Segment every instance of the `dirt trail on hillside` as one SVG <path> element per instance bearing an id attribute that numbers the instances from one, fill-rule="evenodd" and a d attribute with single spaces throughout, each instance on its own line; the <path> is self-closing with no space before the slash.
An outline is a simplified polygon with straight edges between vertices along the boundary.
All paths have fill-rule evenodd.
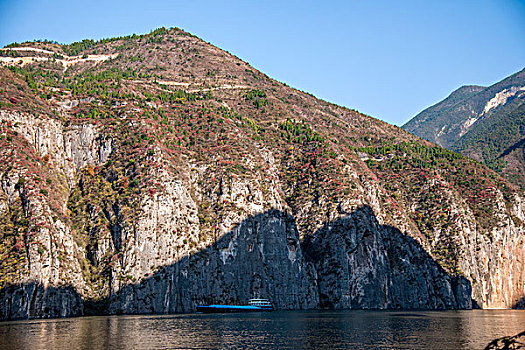
<path id="1" fill-rule="evenodd" d="M 91 61 L 98 63 L 102 62 L 107 60 L 116 58 L 118 56 L 117 54 L 105 55 L 87 55 L 87 57 L 79 56 L 69 56 L 60 54 L 63 58 L 60 59 L 52 57 L 37 57 L 33 56 L 25 57 L 0 57 L 0 63 L 7 65 L 19 65 L 23 66 L 30 63 L 37 61 L 46 61 L 53 60 L 63 65 L 65 70 L 70 66 L 80 63 Z M 54 54 L 55 52 L 45 50 L 36 48 L 23 47 L 25 48 L 15 48 L 1 49 L 4 51 L 10 51 L 14 50 L 23 51 L 30 51 L 46 53 L 50 54 Z"/>

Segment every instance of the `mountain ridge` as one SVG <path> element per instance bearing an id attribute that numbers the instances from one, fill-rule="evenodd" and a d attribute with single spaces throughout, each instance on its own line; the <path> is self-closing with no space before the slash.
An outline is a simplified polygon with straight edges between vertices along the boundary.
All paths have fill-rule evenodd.
<path id="1" fill-rule="evenodd" d="M 70 316 L 83 314 L 85 307 L 110 299 L 115 307 L 98 312 L 118 313 L 192 311 L 199 302 L 242 301 L 240 296 L 268 297 L 279 308 L 470 308 L 471 301 L 482 307 L 516 307 L 525 281 L 522 265 L 498 258 L 502 255 L 523 259 L 525 216 L 521 192 L 494 172 L 465 157 L 436 146 L 396 127 L 349 109 L 331 104 L 279 83 L 222 50 L 180 30 L 159 28 L 148 35 L 109 39 L 99 43 L 82 42 L 65 47 L 50 43 L 23 43 L 2 51 L 0 74 L 1 161 L 0 166 L 1 272 L 0 288 L 1 318 Z M 252 268 L 272 270 L 281 263 L 296 271 L 310 271 L 310 277 L 302 280 L 296 272 L 265 277 Z M 235 288 L 239 294 L 231 294 L 231 273 L 251 279 Z M 194 266 L 215 266 L 202 280 Z M 157 305 L 154 299 L 186 306 L 178 309 Z M 312 303 L 297 303 L 309 289 Z M 405 238 L 414 244 L 414 249 L 403 249 Z M 209 295 L 203 295 L 191 285 L 200 285 Z M 405 287 L 414 282 L 416 287 L 409 293 Z M 28 50 L 30 46 L 54 53 Z M 247 256 L 241 264 L 235 256 Z"/>
<path id="2" fill-rule="evenodd" d="M 424 110 L 404 125 L 403 128 L 421 137 L 455 151 L 466 155 L 486 164 L 520 186 L 525 186 L 525 157 L 518 147 L 512 148 L 514 144 L 518 144 L 525 135 L 522 129 L 525 125 L 523 121 L 523 110 L 525 94 L 525 69 L 524 69 L 488 87 L 471 90 L 467 87 L 461 87 L 444 100 Z M 458 101 L 453 99 L 455 92 L 466 88 L 473 93 L 462 94 Z"/>

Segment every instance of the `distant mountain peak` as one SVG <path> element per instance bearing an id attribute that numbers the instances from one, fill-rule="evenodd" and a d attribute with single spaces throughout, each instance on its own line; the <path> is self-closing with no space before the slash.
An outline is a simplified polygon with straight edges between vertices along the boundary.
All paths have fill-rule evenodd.
<path id="1" fill-rule="evenodd" d="M 525 161 L 522 153 L 518 152 L 512 145 L 519 142 L 524 135 L 524 128 L 522 110 L 525 94 L 525 69 L 524 69 L 489 87 L 473 86 L 464 86 L 454 91 L 444 100 L 424 110 L 404 125 L 404 129 L 430 141 L 437 143 L 449 149 L 461 152 L 478 160 L 485 163 L 495 170 L 503 172 L 508 178 L 524 186 L 525 182 Z"/>

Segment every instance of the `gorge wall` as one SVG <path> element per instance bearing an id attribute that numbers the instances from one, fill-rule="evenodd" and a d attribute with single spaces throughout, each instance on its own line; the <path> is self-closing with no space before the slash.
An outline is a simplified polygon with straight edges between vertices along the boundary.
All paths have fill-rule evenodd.
<path id="1" fill-rule="evenodd" d="M 483 165 L 422 140 L 400 129 L 354 111 L 329 104 L 272 80 L 236 58 L 178 29 L 139 37 L 121 38 L 97 44 L 96 50 L 114 58 L 99 62 L 81 62 L 66 68 L 51 60 L 37 60 L 34 69 L 21 67 L 1 68 L 0 119 L 0 319 L 60 317 L 97 314 L 193 312 L 200 303 L 245 303 L 251 297 L 269 298 L 277 309 L 348 308 L 381 309 L 393 308 L 458 309 L 518 306 L 525 293 L 525 210 L 521 192 Z M 46 50 L 70 50 L 59 45 L 42 44 Z M 191 54 L 193 65 L 177 61 Z M 153 70 L 159 74 L 154 80 L 146 74 Z"/>

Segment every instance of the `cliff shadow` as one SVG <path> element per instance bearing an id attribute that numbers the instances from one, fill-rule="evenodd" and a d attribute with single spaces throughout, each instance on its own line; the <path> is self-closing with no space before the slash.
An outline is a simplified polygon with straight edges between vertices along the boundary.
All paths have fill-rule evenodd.
<path id="1" fill-rule="evenodd" d="M 303 242 L 303 247 L 308 260 L 314 262 L 318 276 L 320 306 L 324 308 L 393 309 L 468 309 L 472 308 L 470 283 L 466 278 L 459 276 L 450 276 L 426 251 L 416 240 L 404 234 L 398 229 L 389 225 L 380 225 L 371 207 L 363 206 L 350 213 L 345 213 L 343 218 L 327 223 L 315 233 L 306 237 Z"/>
<path id="2" fill-rule="evenodd" d="M 514 309 L 525 309 L 525 295 L 511 307 Z"/>
<path id="3" fill-rule="evenodd" d="M 33 282 L 26 284 L 12 284 L 0 289 L 0 320 L 9 320 L 33 318 L 52 318 L 80 316 L 84 314 L 84 301 L 79 293 L 71 286 L 61 286 L 63 287 L 50 286 L 46 287 L 42 284 Z"/>
<path id="4" fill-rule="evenodd" d="M 251 298 L 267 298 L 278 309 L 350 308 L 355 309 L 454 309 L 471 307 L 470 284 L 465 278 L 449 276 L 445 271 L 417 242 L 394 227 L 380 224 L 370 207 L 363 206 L 335 221 L 326 223 L 318 230 L 301 238 L 293 217 L 278 210 L 271 210 L 245 219 L 211 245 L 187 255 L 170 265 L 160 267 L 150 276 L 135 283 L 123 284 L 107 297 L 100 300 L 83 300 L 72 287 L 56 287 L 54 292 L 40 286 L 33 291 L 25 293 L 25 309 L 20 302 L 7 308 L 0 306 L 3 319 L 18 318 L 24 313 L 16 310 L 16 305 L 27 311 L 25 317 L 57 317 L 83 315 L 124 314 L 158 314 L 194 312 L 197 305 L 214 303 L 244 304 Z M 0 292 L 2 301 L 22 290 L 27 290 L 28 286 L 10 286 Z M 31 303 L 36 306 L 29 313 Z M 71 312 L 62 311 L 69 307 Z"/>
<path id="5" fill-rule="evenodd" d="M 186 255 L 173 264 L 161 267 L 151 276 L 138 283 L 125 285 L 105 300 L 88 303 L 86 312 L 133 313 L 163 313 L 194 312 L 196 305 L 215 303 L 244 304 L 251 298 L 269 298 L 278 309 L 309 309 L 317 307 L 318 299 L 315 268 L 305 260 L 300 247 L 299 235 L 295 222 L 291 216 L 277 210 L 271 210 L 264 213 L 249 217 L 238 224 L 212 244 L 202 249 Z"/>
<path id="6" fill-rule="evenodd" d="M 496 159 L 500 159 L 508 155 L 517 149 L 520 148 L 524 149 L 525 152 L 525 138 L 524 138 L 509 147 L 502 152 Z"/>

